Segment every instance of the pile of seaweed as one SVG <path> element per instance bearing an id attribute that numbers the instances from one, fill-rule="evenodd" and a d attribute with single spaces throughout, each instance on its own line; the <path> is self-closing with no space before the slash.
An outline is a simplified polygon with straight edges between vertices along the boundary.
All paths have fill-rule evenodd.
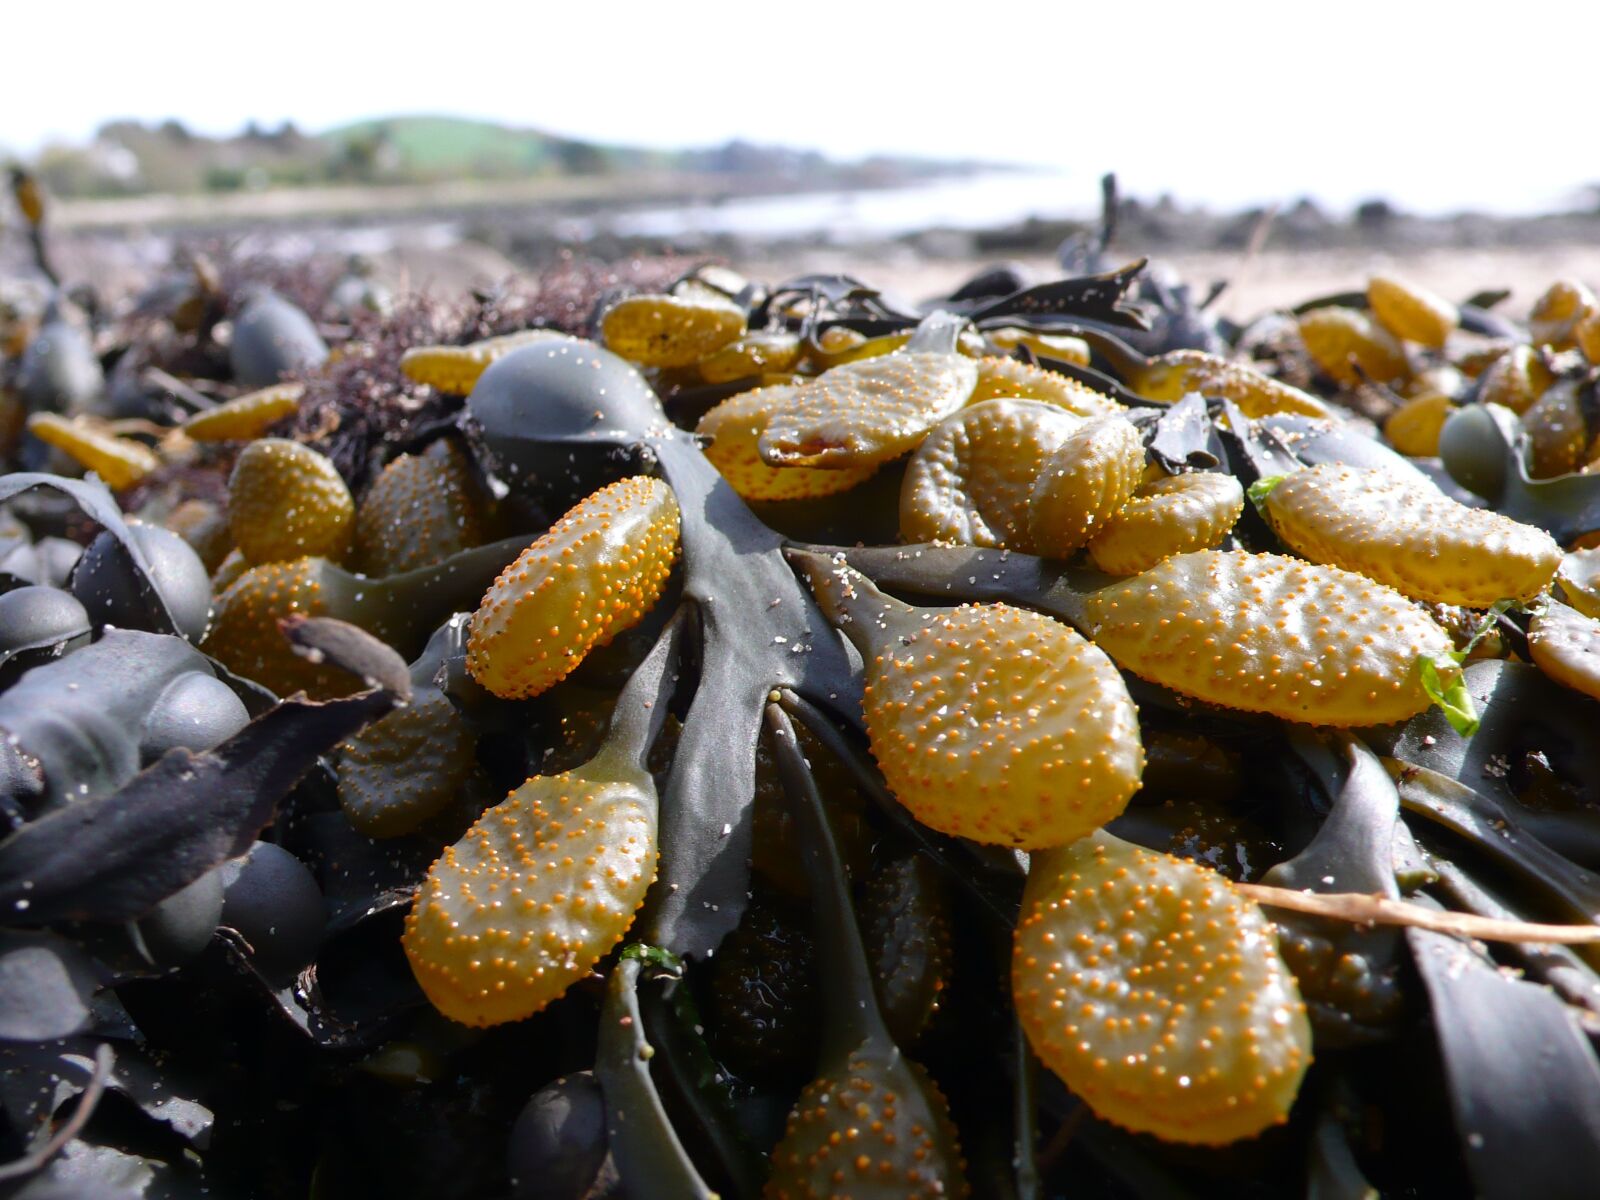
<path id="1" fill-rule="evenodd" d="M 4 314 L 0 581 L 0 1194 L 41 1196 L 1185 1196 L 1582 1195 L 1600 1174 L 1600 774 L 1594 653 L 1600 599 L 1584 548 L 1600 528 L 1590 293 L 1558 283 L 1523 323 L 1488 292 L 1454 305 L 1401 286 L 1408 325 L 1382 284 L 1236 327 L 1143 260 L 1119 265 L 1105 239 L 1064 253 L 1062 278 L 1041 283 L 1002 267 L 916 307 L 842 274 L 765 283 L 668 257 L 611 265 L 580 260 L 469 298 L 392 297 L 362 275 L 192 252 L 129 305 L 55 287 L 37 310 Z M 1271 914 L 1252 956 L 1282 955 L 1312 1051 L 1283 1107 L 1249 1134 L 1187 1134 L 1164 1100 L 1113 1101 L 1063 1068 L 1023 998 L 1022 929 L 1062 845 L 951 832 L 911 802 L 872 726 L 870 602 L 899 637 L 958 604 L 1003 606 L 1095 638 L 1094 597 L 1117 585 L 1094 542 L 1055 546 L 989 520 L 977 484 L 928 518 L 912 499 L 921 449 L 829 462 L 888 429 L 865 407 L 832 434 L 732 461 L 730 413 L 801 411 L 830 385 L 923 354 L 965 389 L 928 427 L 991 401 L 1127 423 L 1144 486 L 1206 474 L 1253 498 L 1199 552 L 1312 559 L 1271 499 L 1285 477 L 1347 468 L 1553 538 L 1549 571 L 1527 596 L 1406 604 L 1445 646 L 1404 719 L 1304 718 L 1148 670 L 1108 646 L 1101 682 L 1132 712 L 1143 783 L 1087 841 Z M 485 662 L 495 600 L 518 603 L 539 551 L 634 512 L 649 520 L 577 568 L 632 587 L 628 564 L 656 555 L 648 600 L 539 686 L 501 685 Z M 542 851 L 632 813 L 651 849 L 625 912 L 554 893 L 559 847 L 512 890 L 486 827 L 521 820 Z M 613 841 L 573 841 L 571 889 L 618 888 L 625 861 Z M 519 977 L 514 942 L 557 937 L 539 907 L 563 919 L 561 979 Z M 425 922 L 483 880 L 497 880 L 432 943 Z M 1223 1009 L 1184 1053 L 1247 1033 Z M 1252 1068 L 1219 1051 L 1225 1087 L 1254 1096 Z M 487 911 L 500 957 L 458 943 Z M 573 619 L 614 620 L 591 594 Z M 480 969 L 510 991 L 455 983 Z"/>

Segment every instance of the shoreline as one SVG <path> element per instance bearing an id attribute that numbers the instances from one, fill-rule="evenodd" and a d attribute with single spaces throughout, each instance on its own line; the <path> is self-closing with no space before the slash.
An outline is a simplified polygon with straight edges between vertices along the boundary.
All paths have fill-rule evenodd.
<path id="1" fill-rule="evenodd" d="M 496 284 L 571 253 L 615 260 L 669 251 L 722 262 L 764 282 L 812 272 L 848 272 L 913 302 L 948 293 L 979 270 L 1001 262 L 1016 263 L 1038 281 L 1060 276 L 1053 252 L 1065 238 L 1096 234 L 1099 216 L 1038 218 L 967 228 L 944 226 L 846 240 L 827 226 L 810 236 L 690 229 L 679 237 L 618 235 L 629 214 L 683 207 L 685 225 L 714 222 L 725 206 L 791 200 L 820 210 L 841 191 L 832 180 L 809 192 L 772 178 L 761 182 L 662 172 L 638 176 L 476 183 L 299 189 L 257 193 L 61 202 L 52 206 L 47 228 L 54 257 L 67 280 L 91 280 L 104 295 L 118 297 L 149 282 L 181 245 L 221 240 L 238 252 L 302 261 L 361 254 L 391 289 L 447 292 Z M 1148 256 L 1202 293 L 1217 279 L 1229 282 L 1215 310 L 1238 321 L 1321 294 L 1360 288 L 1373 270 L 1390 270 L 1457 301 L 1490 286 L 1511 289 L 1506 311 L 1519 314 L 1557 277 L 1600 281 L 1600 210 L 1513 217 L 1464 214 L 1434 218 L 1397 212 L 1378 201 L 1338 218 L 1303 200 L 1285 208 L 1221 213 L 1129 197 L 1121 201 L 1111 257 L 1120 262 Z M 15 226 L 0 233 L 0 276 L 14 287 L 31 272 L 25 241 Z M 925 181 L 905 187 L 861 189 L 863 203 L 915 197 Z M 580 224 L 594 232 L 585 242 L 573 239 Z"/>

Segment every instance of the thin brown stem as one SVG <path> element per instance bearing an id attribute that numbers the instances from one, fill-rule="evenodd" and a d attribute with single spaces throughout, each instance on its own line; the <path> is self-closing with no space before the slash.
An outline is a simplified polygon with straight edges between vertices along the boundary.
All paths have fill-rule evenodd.
<path id="1" fill-rule="evenodd" d="M 1600 944 L 1600 925 L 1560 925 L 1496 919 L 1470 914 L 1438 911 L 1377 895 L 1361 893 L 1313 893 L 1258 884 L 1239 883 L 1233 886 L 1244 895 L 1267 906 L 1360 924 L 1412 927 L 1487 941 L 1572 944 Z"/>
<path id="2" fill-rule="evenodd" d="M 1089 1111 L 1086 1105 L 1080 1104 L 1063 1119 L 1046 1146 L 1039 1154 L 1037 1160 L 1037 1168 L 1041 1176 L 1047 1175 L 1054 1167 L 1069 1146 L 1072 1140 L 1087 1118 Z"/>
<path id="3" fill-rule="evenodd" d="M 24 1155 L 0 1166 L 0 1180 L 17 1179 L 39 1171 L 79 1133 L 92 1115 L 103 1093 L 115 1060 L 114 1054 L 109 1043 L 102 1043 L 95 1052 L 94 1068 L 71 1116 L 43 1145 Z"/>
<path id="4" fill-rule="evenodd" d="M 151 366 L 145 368 L 141 375 L 141 382 L 147 386 L 154 386 L 169 394 L 185 407 L 195 412 L 202 412 L 216 406 L 216 400 L 200 392 L 188 384 L 158 367 Z"/>

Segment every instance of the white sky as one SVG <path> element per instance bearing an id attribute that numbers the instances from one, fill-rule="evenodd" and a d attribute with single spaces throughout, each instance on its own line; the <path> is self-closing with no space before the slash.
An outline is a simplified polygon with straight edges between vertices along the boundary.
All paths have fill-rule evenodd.
<path id="1" fill-rule="evenodd" d="M 1130 192 L 1228 204 L 1311 195 L 1338 205 L 1383 193 L 1411 208 L 1534 209 L 1600 177 L 1592 135 L 1599 99 L 1600 3 L 1328 0 L 1307 4 L 1210 0 L 992 1 L 969 5 L 822 0 L 757 3 L 579 0 L 434 4 L 282 0 L 140 3 L 7 4 L 0 25 L 0 146 L 29 152 L 51 138 L 80 140 L 110 117 L 177 118 L 205 133 L 234 132 L 249 118 L 271 126 L 287 118 L 312 131 L 367 116 L 430 112 L 479 117 L 616 142 L 664 146 L 705 145 L 737 136 L 853 157 L 876 151 L 1059 164 L 1091 178 L 1116 168 Z"/>

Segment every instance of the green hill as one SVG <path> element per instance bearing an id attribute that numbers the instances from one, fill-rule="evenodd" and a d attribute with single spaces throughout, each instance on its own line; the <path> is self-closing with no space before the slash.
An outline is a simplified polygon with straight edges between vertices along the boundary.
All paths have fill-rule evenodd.
<path id="1" fill-rule="evenodd" d="M 875 158 L 856 163 L 834 163 L 818 152 L 732 140 L 716 146 L 661 150 L 593 142 L 489 121 L 426 114 L 367 119 L 320 133 L 303 132 L 290 121 L 273 130 L 250 121 L 240 133 L 218 138 L 195 133 L 175 119 L 152 123 L 118 119 L 102 125 L 89 146 L 49 146 L 33 163 L 52 192 L 65 196 L 115 196 L 157 192 L 180 194 L 339 184 L 414 184 L 453 180 L 519 180 L 576 176 L 619 175 L 656 170 L 759 181 L 766 187 L 870 186 L 967 168 L 973 164 L 936 164 L 911 159 Z"/>
<path id="2" fill-rule="evenodd" d="M 369 120 L 336 128 L 321 135 L 336 155 L 373 156 L 381 174 L 412 178 L 503 178 L 620 169 L 671 161 L 671 157 L 623 147 L 611 147 L 485 121 L 440 116 L 420 115 Z"/>

